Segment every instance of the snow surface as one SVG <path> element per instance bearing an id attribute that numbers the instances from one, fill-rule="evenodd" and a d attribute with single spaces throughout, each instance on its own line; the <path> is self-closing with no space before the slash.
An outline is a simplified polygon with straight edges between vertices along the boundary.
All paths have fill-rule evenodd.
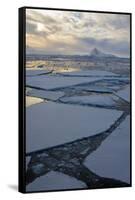
<path id="1" fill-rule="evenodd" d="M 65 97 L 61 98 L 61 101 L 66 102 L 76 103 L 91 104 L 95 105 L 108 106 L 115 105 L 116 103 L 117 100 L 118 102 L 119 98 L 113 95 L 107 94 L 109 95 L 93 94 L 92 95 L 86 96 L 81 96 Z"/>
<path id="2" fill-rule="evenodd" d="M 38 70 L 34 68 L 35 69 L 29 69 L 31 70 L 26 69 L 26 76 L 34 76 L 43 74 L 47 74 L 53 72 L 51 70 L 41 69 L 43 70 Z"/>
<path id="3" fill-rule="evenodd" d="M 97 174 L 104 177 L 113 178 L 130 183 L 130 117 L 128 116 L 116 130 L 104 141 L 98 149 L 87 157 L 84 164 L 91 170 Z"/>
<path id="4" fill-rule="evenodd" d="M 67 77 L 51 76 L 37 76 L 33 77 L 27 77 L 26 82 L 27 85 L 32 86 L 39 87 L 45 89 L 49 89 L 65 87 L 79 84 L 83 83 L 92 82 L 98 80 L 102 79 L 101 78 L 79 77 Z"/>
<path id="5" fill-rule="evenodd" d="M 26 151 L 29 152 L 65 143 L 73 141 L 77 139 L 93 135 L 100 132 L 105 130 L 110 127 L 111 124 L 120 116 L 122 112 L 105 109 L 91 108 L 80 106 L 74 105 L 60 104 L 52 102 L 47 102 L 49 103 L 44 103 L 33 106 L 27 108 L 26 113 Z"/>
<path id="6" fill-rule="evenodd" d="M 39 98 L 26 96 L 26 107 L 32 106 L 32 105 L 40 103 L 44 101 L 45 100 L 43 100 Z"/>
<path id="7" fill-rule="evenodd" d="M 59 172 L 56 172 L 52 171 L 47 174 L 38 178 L 33 182 L 28 185 L 26 189 L 28 191 L 35 191 L 56 190 L 73 189 L 77 189 L 86 188 L 86 184 L 81 181 L 78 180 L 74 178 L 67 175 L 63 174 Z"/>
<path id="8" fill-rule="evenodd" d="M 130 86 L 129 85 L 127 86 L 123 89 L 117 92 L 116 94 L 125 100 L 129 102 L 130 102 Z"/>
<path id="9" fill-rule="evenodd" d="M 50 91 L 40 90 L 36 89 L 32 89 L 32 90 L 28 92 L 28 95 L 37 97 L 44 98 L 51 100 L 56 100 L 63 96 L 64 94 L 64 92 L 60 92 Z"/>
<path id="10" fill-rule="evenodd" d="M 110 72 L 99 70 L 84 70 L 80 71 L 66 72 L 61 73 L 59 74 L 69 75 L 74 76 L 72 75 L 81 76 L 103 76 L 101 77 L 108 76 L 119 76 L 117 74 Z"/>

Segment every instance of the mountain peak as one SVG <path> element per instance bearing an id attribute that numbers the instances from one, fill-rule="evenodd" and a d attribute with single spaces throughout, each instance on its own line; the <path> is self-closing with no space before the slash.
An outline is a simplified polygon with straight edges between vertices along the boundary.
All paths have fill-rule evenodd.
<path id="1" fill-rule="evenodd" d="M 90 55 L 94 57 L 116 57 L 114 55 L 110 54 L 103 53 L 103 52 L 96 48 L 94 48 L 91 50 L 91 54 Z"/>
<path id="2" fill-rule="evenodd" d="M 92 56 L 96 56 L 102 53 L 101 51 L 96 48 L 94 48 L 93 50 L 92 48 L 91 54 Z"/>

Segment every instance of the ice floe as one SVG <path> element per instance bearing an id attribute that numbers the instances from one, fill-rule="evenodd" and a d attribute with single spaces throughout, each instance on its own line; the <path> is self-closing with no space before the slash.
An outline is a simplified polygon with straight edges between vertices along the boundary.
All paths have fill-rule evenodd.
<path id="1" fill-rule="evenodd" d="M 114 92 L 121 89 L 121 88 L 125 86 L 129 83 L 129 79 L 127 78 L 113 78 L 115 77 L 111 78 L 106 77 L 101 79 L 100 79 L 93 82 L 80 84 L 81 85 L 76 86 L 76 89 L 78 89 L 86 91 L 108 92 Z"/>
<path id="2" fill-rule="evenodd" d="M 31 88 L 27 87 L 26 86 L 26 91 L 25 89 L 26 95 L 27 95 L 30 90 L 31 92 Z"/>
<path id="3" fill-rule="evenodd" d="M 101 77 L 108 76 L 120 76 L 114 73 L 100 70 L 82 70 L 80 71 L 66 72 L 60 73 L 64 75 L 75 76 L 103 76 Z"/>
<path id="4" fill-rule="evenodd" d="M 48 70 L 44 69 L 42 70 L 32 69 L 28 70 L 27 68 L 26 72 L 26 76 L 36 76 L 37 75 L 48 74 L 52 72 L 52 70 Z"/>
<path id="5" fill-rule="evenodd" d="M 130 117 L 128 116 L 116 130 L 104 141 L 98 149 L 87 157 L 84 164 L 91 170 L 100 176 L 117 179 L 130 183 Z"/>
<path id="6" fill-rule="evenodd" d="M 74 178 L 67 175 L 63 174 L 59 172 L 55 172 L 53 171 L 45 175 L 38 178 L 33 182 L 28 185 L 26 189 L 28 191 L 43 191 L 47 190 L 49 191 L 54 190 L 77 189 L 86 188 L 86 184 L 85 183 Z"/>
<path id="7" fill-rule="evenodd" d="M 29 95 L 31 96 L 43 98 L 51 100 L 56 100 L 63 96 L 64 94 L 64 92 L 61 92 L 57 91 L 59 92 L 52 91 L 48 91 L 36 89 L 33 89 L 29 91 L 28 94 Z"/>
<path id="8" fill-rule="evenodd" d="M 124 89 L 118 91 L 116 94 L 125 100 L 129 102 L 130 102 L 130 86 L 129 85 L 125 87 L 124 88 Z"/>
<path id="9" fill-rule="evenodd" d="M 27 108 L 26 113 L 26 151 L 29 152 L 42 149 L 44 148 L 51 147 L 76 140 L 81 138 L 90 136 L 106 130 L 121 115 L 122 111 L 111 110 L 105 109 L 93 108 L 82 106 L 62 104 L 51 102 L 47 102 L 49 103 L 44 103 L 33 106 Z"/>
<path id="10" fill-rule="evenodd" d="M 112 94 L 103 94 L 105 95 L 101 94 L 103 95 L 99 94 L 91 94 L 93 95 L 85 96 L 77 96 L 67 97 L 61 98 L 61 101 L 64 102 L 69 103 L 84 104 L 96 105 L 103 106 L 112 106 L 116 105 L 116 103 L 119 99 L 118 97 Z"/>
<path id="11" fill-rule="evenodd" d="M 48 89 L 61 88 L 70 86 L 75 85 L 77 85 L 83 83 L 88 83 L 96 81 L 102 78 L 98 78 L 82 77 L 66 77 L 50 76 L 37 76 L 35 77 L 27 77 L 26 82 L 27 86 L 40 87 L 38 88 Z"/>
<path id="12" fill-rule="evenodd" d="M 31 157 L 29 156 L 27 156 L 26 159 L 26 170 L 27 170 L 29 162 L 30 162 Z"/>

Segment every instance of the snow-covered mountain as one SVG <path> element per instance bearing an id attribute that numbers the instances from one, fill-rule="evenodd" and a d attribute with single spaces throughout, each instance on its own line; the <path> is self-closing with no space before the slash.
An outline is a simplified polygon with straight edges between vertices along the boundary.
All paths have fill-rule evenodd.
<path id="1" fill-rule="evenodd" d="M 90 56 L 95 57 L 102 58 L 106 58 L 111 57 L 112 58 L 117 56 L 110 54 L 108 54 L 104 53 L 96 48 L 95 48 L 93 49 L 92 50 Z"/>

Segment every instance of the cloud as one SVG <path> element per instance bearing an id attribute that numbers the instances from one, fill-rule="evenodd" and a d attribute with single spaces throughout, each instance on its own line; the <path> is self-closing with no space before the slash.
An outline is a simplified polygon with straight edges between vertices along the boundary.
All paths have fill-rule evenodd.
<path id="1" fill-rule="evenodd" d="M 103 39 L 97 40 L 94 38 L 80 38 L 78 39 L 81 44 L 86 47 L 89 51 L 90 53 L 90 50 L 96 46 L 98 48 L 102 50 L 103 50 L 108 53 L 112 53 L 117 55 L 117 54 L 122 56 L 123 55 L 125 56 L 130 54 L 130 43 L 127 41 L 122 41 L 124 40 L 120 41 L 114 39 L 116 38 L 112 39 Z"/>
<path id="2" fill-rule="evenodd" d="M 27 21 L 30 21 L 40 23 L 44 23 L 42 24 L 47 23 L 56 23 L 56 22 L 55 18 L 50 17 L 52 16 L 46 15 L 45 15 L 37 11 L 31 10 L 27 10 L 26 17 L 27 17 Z"/>
<path id="3" fill-rule="evenodd" d="M 31 48 L 33 52 L 42 53 L 50 53 L 55 54 L 59 53 L 66 54 L 78 54 L 76 53 L 82 54 L 90 52 L 91 48 L 96 47 L 100 48 L 102 50 L 120 55 L 128 56 L 130 47 L 129 42 L 130 44 L 130 16 L 128 15 L 96 13 L 72 12 L 67 11 L 65 12 L 61 11 L 41 10 L 34 10 L 28 9 L 26 15 L 26 36 L 27 46 L 29 46 L 29 53 Z"/>

